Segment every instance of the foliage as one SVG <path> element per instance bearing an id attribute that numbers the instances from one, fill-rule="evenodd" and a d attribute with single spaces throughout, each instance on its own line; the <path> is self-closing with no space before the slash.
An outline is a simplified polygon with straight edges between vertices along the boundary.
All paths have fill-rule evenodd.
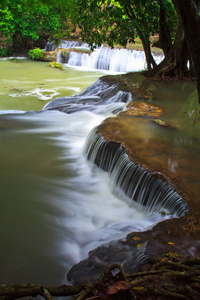
<path id="1" fill-rule="evenodd" d="M 37 41 L 43 37 L 47 38 L 56 32 L 63 22 L 66 17 L 66 5 L 64 0 L 52 0 L 48 1 L 36 0 L 3 0 L 0 10 L 0 34 L 12 37 L 14 46 L 15 47 L 22 39 L 32 41 Z"/>
<path id="2" fill-rule="evenodd" d="M 88 43 L 92 49 L 97 46 L 99 46 L 104 42 L 113 47 L 115 43 L 126 47 L 127 43 L 135 43 L 135 36 L 139 36 L 142 43 L 146 58 L 147 63 L 147 67 L 149 71 L 156 67 L 156 63 L 152 55 L 150 45 L 150 37 L 158 32 L 162 37 L 162 41 L 168 41 L 164 43 L 161 41 L 160 46 L 163 50 L 167 48 L 171 47 L 171 40 L 174 33 L 174 28 L 176 31 L 177 17 L 172 1 L 168 0 L 159 0 L 155 1 L 147 0 L 86 0 L 88 1 L 82 0 L 78 1 L 74 0 L 74 5 L 76 9 L 73 13 L 74 18 L 81 29 L 82 39 Z M 171 30 L 172 36 L 169 35 Z"/>
<path id="3" fill-rule="evenodd" d="M 28 57 L 31 59 L 36 60 L 42 60 L 44 56 L 43 50 L 42 50 L 39 48 L 34 48 L 34 49 L 29 51 L 28 53 Z"/>
<path id="4" fill-rule="evenodd" d="M 103 42 L 105 42 L 112 47 L 116 43 L 126 47 L 128 42 L 134 42 L 136 34 L 141 38 L 141 33 L 147 41 L 151 35 L 153 35 L 159 31 L 159 15 L 160 1 L 142 0 L 133 0 L 129 1 L 125 0 L 117 0 L 119 1 L 110 0 L 98 1 L 100 0 L 90 1 L 81 0 L 79 1 L 74 0 L 74 6 L 76 7 L 76 11 L 73 16 L 76 21 L 82 30 L 83 39 L 86 40 L 92 48 L 94 43 L 99 46 Z M 168 25 L 171 31 L 176 27 L 177 19 L 173 5 L 171 1 L 167 0 L 168 1 L 161 1 L 164 6 Z"/>
<path id="5" fill-rule="evenodd" d="M 12 55 L 13 49 L 10 47 L 3 47 L 1 48 L 0 49 L 0 57 L 4 57 Z"/>
<path id="6" fill-rule="evenodd" d="M 12 32 L 12 31 L 14 28 L 14 20 L 12 15 L 11 12 L 10 12 L 8 7 L 7 6 L 3 9 L 0 8 L 0 21 L 1 19 L 0 26 L 0 31 L 2 35 L 8 35 L 8 33 Z"/>
<path id="7" fill-rule="evenodd" d="M 52 62 L 51 63 L 50 61 L 49 66 L 53 68 L 57 68 L 61 70 L 64 70 L 64 67 L 60 64 L 54 61 Z"/>

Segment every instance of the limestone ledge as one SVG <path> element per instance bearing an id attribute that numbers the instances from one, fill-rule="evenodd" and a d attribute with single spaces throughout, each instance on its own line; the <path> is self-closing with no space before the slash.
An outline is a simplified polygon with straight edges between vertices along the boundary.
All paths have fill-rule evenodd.
<path id="1" fill-rule="evenodd" d="M 150 84 L 142 80 L 141 74 L 130 74 L 111 76 L 105 76 L 100 79 L 112 85 L 117 85 L 120 90 L 131 92 L 134 100 L 127 106 L 127 110 L 119 113 L 117 116 L 108 118 L 101 123 L 97 129 L 97 133 L 105 140 L 109 142 L 121 144 L 125 149 L 130 159 L 135 163 L 149 170 L 155 175 L 162 179 L 169 181 L 188 204 L 188 214 L 179 218 L 165 219 L 150 229 L 144 232 L 133 232 L 127 235 L 127 237 L 117 241 L 113 241 L 97 248 L 90 252 L 87 258 L 72 267 L 68 274 L 68 279 L 76 283 L 96 279 L 103 270 L 110 264 L 116 262 L 123 264 L 125 271 L 131 273 L 138 270 L 142 264 L 149 261 L 153 261 L 159 256 L 167 252 L 178 252 L 183 258 L 196 256 L 200 256 L 200 222 L 199 215 L 200 211 L 199 190 L 199 180 L 197 174 L 199 174 L 199 165 L 189 152 L 176 144 L 173 140 L 167 139 L 168 134 L 173 130 L 174 137 L 178 136 L 179 132 L 178 128 L 174 128 L 165 123 L 162 119 L 163 109 L 149 103 L 153 94 L 149 88 Z M 84 274 L 84 281 L 82 274 Z"/>
<path id="2" fill-rule="evenodd" d="M 71 48 L 69 49 L 58 49 L 54 51 L 44 51 L 44 56 L 43 60 L 48 62 L 57 61 L 57 58 L 58 52 L 61 52 L 62 63 L 67 63 L 69 58 L 70 52 L 74 52 L 85 53 L 89 53 L 92 51 L 88 50 L 87 50 Z"/>

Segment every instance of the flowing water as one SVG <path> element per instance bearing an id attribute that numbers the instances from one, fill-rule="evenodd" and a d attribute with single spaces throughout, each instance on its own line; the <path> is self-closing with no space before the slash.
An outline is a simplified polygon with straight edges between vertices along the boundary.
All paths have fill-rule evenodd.
<path id="1" fill-rule="evenodd" d="M 67 65 L 72 66 L 78 67 L 82 69 L 88 70 L 89 69 L 94 70 L 98 69 L 112 72 L 127 72 L 134 71 L 143 70 L 147 68 L 144 51 L 133 50 L 121 48 L 115 48 L 111 49 L 110 47 L 102 46 L 95 49 L 90 53 L 84 51 L 90 49 L 89 44 L 72 41 L 64 41 L 63 39 L 57 49 L 71 49 L 69 55 L 67 62 L 66 61 Z M 163 55 L 157 53 L 154 57 L 157 64 L 163 60 Z M 62 62 L 61 52 L 58 52 L 57 62 Z M 82 50 L 78 52 L 76 49 Z"/>
<path id="2" fill-rule="evenodd" d="M 124 108 L 125 102 L 118 102 L 102 104 L 102 109 L 81 110 L 68 114 L 59 111 L 49 110 L 43 110 L 39 112 L 50 99 L 60 96 L 72 96 L 82 91 L 103 74 L 97 71 L 82 71 L 69 68 L 62 71 L 49 68 L 47 63 L 24 60 L 1 60 L 0 64 L 1 68 L 0 83 L 0 178 L 0 202 L 1 206 L 0 219 L 0 239 L 1 243 L 0 258 L 0 283 L 8 283 L 29 282 L 50 285 L 59 285 L 67 282 L 66 275 L 72 265 L 87 257 L 89 251 L 107 242 L 125 237 L 130 231 L 141 231 L 166 218 L 157 213 L 148 213 L 134 208 L 131 203 L 115 196 L 111 193 L 107 173 L 100 170 L 89 164 L 83 154 L 83 150 L 86 138 L 90 131 L 106 117 L 112 115 L 112 111 Z M 184 98 L 183 113 L 180 118 L 177 111 L 172 113 L 177 116 L 177 124 L 182 124 L 188 100 Z M 176 102 L 180 109 L 181 98 Z M 191 115 L 194 109 L 190 101 Z M 190 134 L 184 135 L 184 139 L 189 138 Z M 171 116 L 166 113 L 165 118 Z M 152 100 L 156 102 L 159 97 Z"/>
<path id="3" fill-rule="evenodd" d="M 135 209 L 128 203 L 115 197 L 110 191 L 107 174 L 97 169 L 91 169 L 83 154 L 83 146 L 88 133 L 107 116 L 112 115 L 112 110 L 124 106 L 124 103 L 109 103 L 107 107 L 99 112 L 83 110 L 72 114 L 67 114 L 57 111 L 46 111 L 38 112 L 52 97 L 65 95 L 70 96 L 82 91 L 99 77 L 103 73 L 97 72 L 83 72 L 68 68 L 62 71 L 49 68 L 47 63 L 24 60 L 1 60 L 0 64 L 1 68 L 0 89 L 0 159 L 0 200 L 1 204 L 0 221 L 0 238 L 1 242 L 0 259 L 1 264 L 0 282 L 5 283 L 30 282 L 51 285 L 58 285 L 66 282 L 66 275 L 71 266 L 86 257 L 90 250 L 108 241 L 121 238 L 133 230 L 143 230 L 161 219 L 158 215 L 148 215 Z"/>

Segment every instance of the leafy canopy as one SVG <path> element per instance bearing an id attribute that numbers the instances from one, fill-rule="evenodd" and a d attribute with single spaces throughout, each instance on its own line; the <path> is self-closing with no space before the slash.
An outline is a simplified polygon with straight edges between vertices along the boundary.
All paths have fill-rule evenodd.
<path id="1" fill-rule="evenodd" d="M 150 35 L 153 35 L 159 31 L 159 18 L 160 2 L 163 6 L 165 11 L 169 29 L 173 32 L 177 22 L 177 17 L 171 0 L 160 0 L 156 1 L 148 0 L 120 0 L 116 1 L 112 0 L 105 0 L 101 1 L 97 0 L 74 0 L 73 5 L 75 8 L 72 16 L 82 30 L 83 39 L 87 41 L 92 48 L 94 43 L 99 46 L 105 41 L 109 46 L 113 47 L 115 42 L 125 47 L 127 43 L 134 43 L 136 36 L 143 37 L 145 41 L 149 41 Z"/>
<path id="2" fill-rule="evenodd" d="M 53 0 L 45 1 L 37 0 L 3 0 L 0 9 L 0 33 L 7 36 L 10 35 L 19 34 L 24 37 L 29 37 L 34 40 L 38 40 L 42 32 L 46 32 L 50 34 L 50 35 L 57 31 L 57 30 L 61 25 L 67 14 L 66 5 L 64 0 L 58 0 L 60 1 Z"/>

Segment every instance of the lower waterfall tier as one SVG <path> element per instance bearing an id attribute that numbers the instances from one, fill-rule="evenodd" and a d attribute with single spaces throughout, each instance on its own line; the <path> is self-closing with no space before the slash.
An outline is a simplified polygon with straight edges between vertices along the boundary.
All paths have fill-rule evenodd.
<path id="1" fill-rule="evenodd" d="M 114 194 L 128 201 L 132 201 L 141 208 L 149 212 L 154 211 L 175 216 L 180 218 L 173 218 L 157 224 L 153 228 L 143 232 L 133 232 L 123 239 L 105 244 L 90 252 L 88 258 L 73 266 L 68 275 L 68 279 L 75 283 L 83 281 L 81 274 L 85 274 L 85 279 L 93 280 L 111 263 L 117 262 L 122 264 L 126 272 L 130 273 L 136 271 L 143 263 L 156 258 L 166 252 L 178 252 L 182 257 L 199 256 L 200 252 L 200 225 L 199 218 L 200 204 L 198 200 L 199 190 L 199 165 L 196 155 L 192 155 L 185 146 L 188 142 L 186 138 L 181 137 L 182 131 L 178 128 L 161 120 L 164 112 L 161 108 L 147 104 L 148 94 L 142 91 L 142 98 L 131 101 L 130 109 L 119 113 L 116 117 L 112 117 L 105 120 L 89 135 L 85 149 L 87 159 L 109 173 L 111 186 Z M 124 79 L 127 91 L 133 91 L 131 96 L 138 95 L 138 89 L 127 83 L 125 74 Z M 113 84 L 115 80 L 114 77 L 107 77 L 109 82 Z M 117 83 L 122 86 L 123 81 L 121 77 Z M 192 143 L 192 137 L 189 142 Z"/>

